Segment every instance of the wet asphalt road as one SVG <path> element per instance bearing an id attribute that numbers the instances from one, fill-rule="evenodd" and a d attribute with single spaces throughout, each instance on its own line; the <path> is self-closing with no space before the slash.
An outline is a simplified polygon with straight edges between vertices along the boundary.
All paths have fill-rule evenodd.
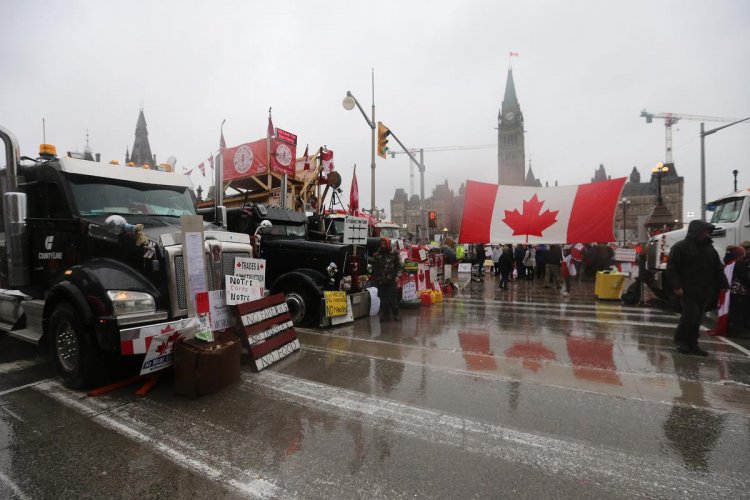
<path id="1" fill-rule="evenodd" d="M 374 317 L 331 329 L 298 329 L 302 351 L 255 375 L 244 358 L 241 383 L 212 396 L 191 400 L 173 395 L 169 379 L 163 380 L 147 398 L 136 398 L 132 387 L 96 399 L 63 388 L 55 378 L 51 361 L 36 348 L 0 336 L 0 498 L 238 498 L 242 497 L 365 498 L 552 498 L 747 498 L 750 487 L 750 342 L 701 336 L 708 359 L 678 354 L 671 349 L 671 336 L 678 317 L 657 307 L 627 307 L 593 300 L 593 283 L 579 285 L 568 299 L 536 282 L 513 282 L 510 291 L 499 291 L 491 278 L 484 283 L 469 283 L 460 294 L 432 307 L 402 311 L 402 322 L 381 323 Z"/>

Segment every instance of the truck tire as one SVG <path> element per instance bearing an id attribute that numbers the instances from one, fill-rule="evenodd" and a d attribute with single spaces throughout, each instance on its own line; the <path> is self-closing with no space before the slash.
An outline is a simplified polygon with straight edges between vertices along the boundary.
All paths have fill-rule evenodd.
<path id="1" fill-rule="evenodd" d="M 318 317 L 318 303 L 315 302 L 314 295 L 302 287 L 295 287 L 285 292 L 285 298 L 294 325 L 302 327 L 307 326 L 312 326 L 314 322 Z"/>
<path id="2" fill-rule="evenodd" d="M 79 389 L 88 385 L 93 381 L 97 365 L 96 360 L 97 347 L 93 344 L 91 335 L 85 331 L 77 312 L 72 306 L 66 303 L 61 303 L 54 310 L 49 321 L 50 344 L 57 370 L 65 386 L 72 389 Z"/>

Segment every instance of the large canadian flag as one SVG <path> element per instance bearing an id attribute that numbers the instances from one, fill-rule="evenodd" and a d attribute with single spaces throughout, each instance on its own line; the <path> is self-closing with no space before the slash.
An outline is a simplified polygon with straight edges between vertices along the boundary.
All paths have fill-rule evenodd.
<path id="1" fill-rule="evenodd" d="M 555 187 L 533 187 L 500 185 L 471 181 L 467 182 L 459 242 L 466 243 L 582 243 L 615 241 L 613 227 L 619 196 L 627 178 L 620 178 L 587 184 Z"/>

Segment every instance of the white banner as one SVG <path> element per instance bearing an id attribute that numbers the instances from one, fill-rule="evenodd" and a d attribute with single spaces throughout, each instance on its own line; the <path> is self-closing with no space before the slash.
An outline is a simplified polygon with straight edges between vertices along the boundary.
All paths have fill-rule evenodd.
<path id="1" fill-rule="evenodd" d="M 234 305 L 251 301 L 261 299 L 263 295 L 261 291 L 261 287 L 254 284 L 253 280 L 237 276 L 225 275 L 225 286 L 226 292 L 225 299 L 227 305 Z"/>

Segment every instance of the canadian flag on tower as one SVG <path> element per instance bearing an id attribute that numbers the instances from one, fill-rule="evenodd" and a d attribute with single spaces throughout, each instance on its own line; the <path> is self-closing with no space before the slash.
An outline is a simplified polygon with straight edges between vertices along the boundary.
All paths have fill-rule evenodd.
<path id="1" fill-rule="evenodd" d="M 582 243 L 615 241 L 613 227 L 619 196 L 627 178 L 621 178 L 587 184 L 556 187 L 533 187 L 500 185 L 469 181 L 467 185 L 459 241 L 467 243 Z"/>

